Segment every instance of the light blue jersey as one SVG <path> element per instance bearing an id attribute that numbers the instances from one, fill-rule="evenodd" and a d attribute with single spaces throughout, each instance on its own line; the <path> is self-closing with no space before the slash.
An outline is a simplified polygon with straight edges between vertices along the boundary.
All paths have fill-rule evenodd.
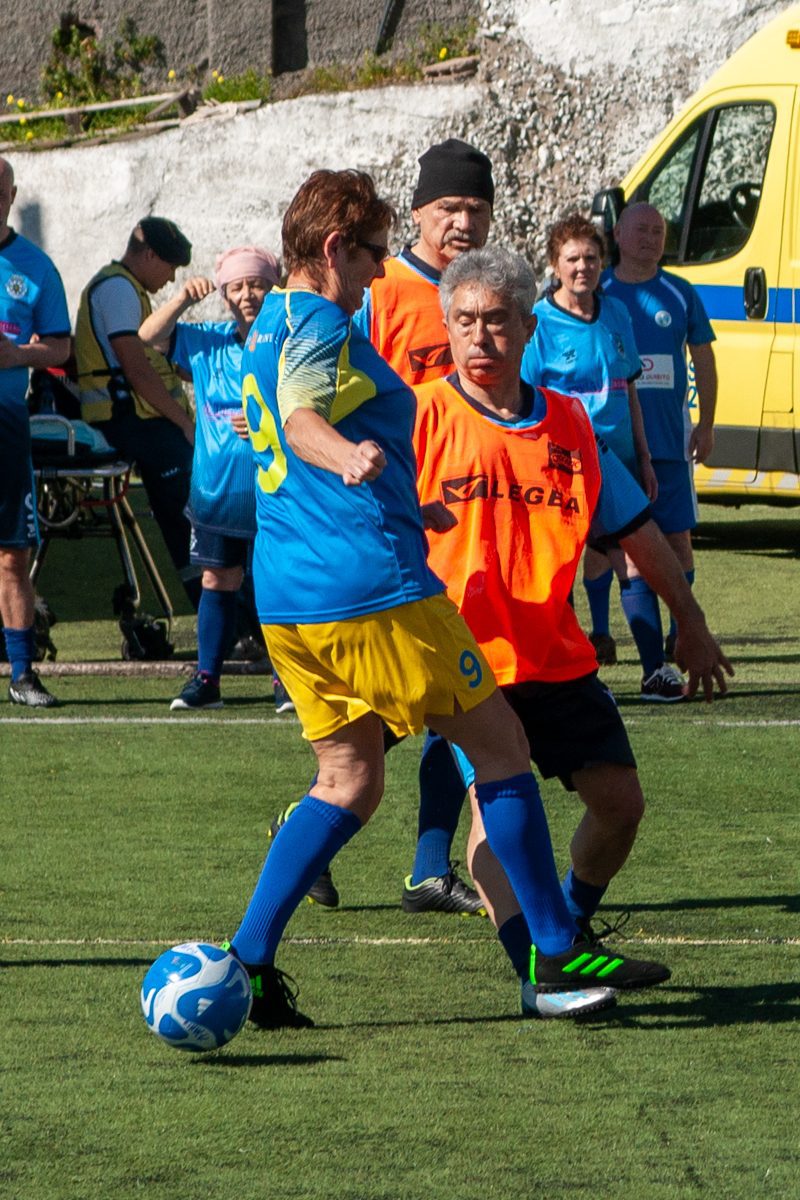
<path id="1" fill-rule="evenodd" d="M 180 323 L 176 326 L 168 356 L 176 365 L 191 373 L 195 392 L 196 424 L 188 513 L 193 526 L 236 538 L 254 538 L 256 529 L 255 506 L 255 461 L 251 445 L 237 434 L 231 425 L 231 416 L 242 411 L 241 384 L 242 344 L 235 321 L 224 322 Z"/>
<path id="2" fill-rule="evenodd" d="M 628 383 L 639 378 L 641 368 L 630 320 L 623 306 L 610 298 L 598 295 L 594 318 L 587 322 L 565 311 L 548 295 L 534 306 L 537 327 L 525 350 L 521 370 L 522 379 L 536 386 L 544 386 L 579 398 L 589 414 L 593 427 L 628 468 L 637 472 L 629 406 Z"/>
<path id="3" fill-rule="evenodd" d="M 426 564 L 427 548 L 417 496 L 415 460 L 411 440 L 415 416 L 415 397 L 338 305 L 310 291 L 272 289 L 249 335 L 243 355 L 243 397 L 258 467 L 256 497 L 258 531 L 253 570 L 259 619 L 266 624 L 319 623 L 367 614 L 429 597 L 445 589 Z M 375 481 L 348 488 L 338 474 L 307 464 L 290 449 L 284 433 L 285 423 L 299 407 L 318 412 L 352 443 L 373 439 L 385 452 L 387 466 Z"/>
<path id="4" fill-rule="evenodd" d="M 653 460 L 687 461 L 691 424 L 688 407 L 687 344 L 700 345 L 712 342 L 715 336 L 699 296 L 692 285 L 678 276 L 659 270 L 651 280 L 638 283 L 621 282 L 610 268 L 602 276 L 601 284 L 604 294 L 621 302 L 629 313 L 644 371 L 637 385 L 648 445 Z"/>
<path id="5" fill-rule="evenodd" d="M 63 285 L 58 272 L 49 257 L 29 240 L 12 231 L 0 247 L 0 333 L 17 345 L 28 345 L 33 334 L 43 337 L 69 337 L 70 323 Z M 28 367 L 0 368 L 0 404 L 24 406 L 28 385 Z"/>

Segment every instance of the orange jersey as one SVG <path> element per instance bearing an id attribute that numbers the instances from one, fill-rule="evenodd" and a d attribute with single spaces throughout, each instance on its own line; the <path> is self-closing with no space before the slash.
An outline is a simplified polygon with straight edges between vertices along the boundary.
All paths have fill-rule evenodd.
<path id="1" fill-rule="evenodd" d="M 438 282 L 422 273 L 401 256 L 387 259 L 384 264 L 385 275 L 372 281 L 369 297 L 369 330 L 364 330 L 373 345 L 405 382 L 413 386 L 447 375 L 452 367 L 452 356 L 440 306 Z"/>
<path id="2" fill-rule="evenodd" d="M 596 669 L 596 658 L 568 600 L 600 490 L 601 476 L 594 433 L 580 400 L 540 388 L 548 404 L 542 422 L 513 425 L 499 424 L 472 406 L 453 385 L 443 378 L 415 389 L 418 405 L 415 435 L 420 503 L 442 500 L 458 519 L 458 526 L 443 534 L 429 532 L 429 563 L 464 616 L 501 685 L 531 681 L 553 682 L 577 678 Z"/>

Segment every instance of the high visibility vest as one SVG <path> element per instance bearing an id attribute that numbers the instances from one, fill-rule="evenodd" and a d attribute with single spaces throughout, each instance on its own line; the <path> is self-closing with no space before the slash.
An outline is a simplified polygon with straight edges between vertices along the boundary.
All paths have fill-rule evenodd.
<path id="1" fill-rule="evenodd" d="M 142 397 L 131 389 L 121 369 L 110 365 L 92 325 L 91 298 L 94 289 L 103 281 L 116 276 L 123 276 L 135 288 L 141 307 L 139 326 L 152 311 L 149 294 L 136 277 L 119 262 L 112 262 L 96 273 L 81 295 L 76 325 L 75 348 L 83 419 L 90 423 L 111 419 L 114 399 L 133 401 L 136 416 L 142 419 L 161 417 L 160 413 Z M 191 406 L 175 369 L 160 351 L 143 345 L 148 360 L 160 377 L 170 395 L 187 413 L 191 413 Z"/>

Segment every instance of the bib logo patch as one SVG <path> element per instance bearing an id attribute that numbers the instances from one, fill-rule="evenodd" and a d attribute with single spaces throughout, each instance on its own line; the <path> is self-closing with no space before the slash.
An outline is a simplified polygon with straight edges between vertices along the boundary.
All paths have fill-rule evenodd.
<path id="1" fill-rule="evenodd" d="M 655 323 L 661 328 L 668 328 L 672 323 L 672 318 L 669 312 L 665 310 L 659 310 L 655 315 Z"/>
<path id="2" fill-rule="evenodd" d="M 28 289 L 28 282 L 25 277 L 18 274 L 13 274 L 8 279 L 6 283 L 6 290 L 9 296 L 15 299 L 22 299 L 27 295 Z"/>

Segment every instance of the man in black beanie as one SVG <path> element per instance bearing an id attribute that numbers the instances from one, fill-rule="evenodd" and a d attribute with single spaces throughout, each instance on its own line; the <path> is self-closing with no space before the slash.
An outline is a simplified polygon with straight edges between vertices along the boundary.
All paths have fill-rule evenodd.
<path id="1" fill-rule="evenodd" d="M 447 376 L 454 368 L 439 298 L 439 282 L 442 272 L 457 255 L 484 247 L 490 230 L 494 197 L 491 160 L 477 148 L 459 139 L 450 138 L 429 148 L 419 159 L 419 177 L 412 196 L 412 219 L 417 229 L 417 240 L 384 263 L 384 275 L 375 279 L 353 321 L 409 386 Z M 450 851 L 464 797 L 463 783 L 453 765 L 449 747 L 440 739 L 429 739 L 420 771 L 419 837 L 411 874 L 406 878 L 402 894 L 403 909 L 410 913 L 437 911 L 458 914 L 486 914 L 477 892 L 457 877 L 450 862 Z"/>

